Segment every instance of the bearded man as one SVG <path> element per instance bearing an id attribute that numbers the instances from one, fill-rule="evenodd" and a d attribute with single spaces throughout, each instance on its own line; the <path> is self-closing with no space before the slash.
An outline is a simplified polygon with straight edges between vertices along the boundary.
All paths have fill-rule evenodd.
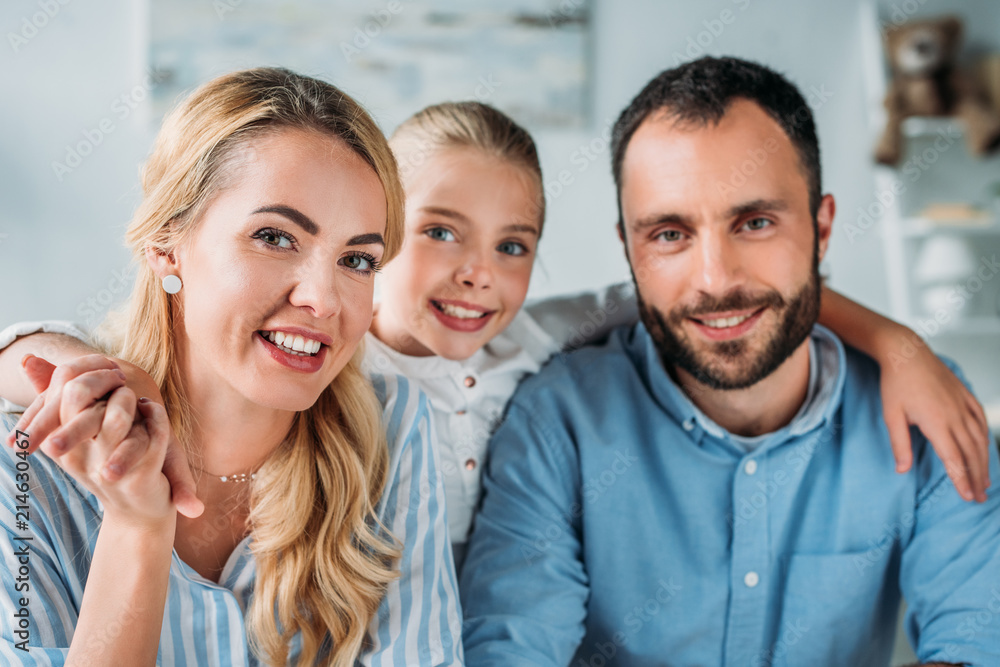
<path id="1" fill-rule="evenodd" d="M 835 211 L 834 197 L 821 194 L 819 148 L 811 112 L 798 89 L 774 71 L 742 60 L 705 58 L 659 74 L 627 107 L 615 125 L 612 166 L 619 198 L 619 231 L 639 294 L 641 323 L 615 331 L 607 344 L 562 355 L 520 387 L 491 443 L 483 503 L 469 545 L 460 588 L 465 615 L 464 638 L 467 664 L 596 667 L 609 665 L 888 666 L 901 598 L 908 603 L 906 628 L 922 664 L 1000 665 L 1000 496 L 994 486 L 985 503 L 964 503 L 926 438 L 913 433 L 915 465 L 898 476 L 882 414 L 878 365 L 817 324 L 820 261 L 827 250 Z M 990 451 L 990 476 L 1000 478 L 996 451 Z"/>

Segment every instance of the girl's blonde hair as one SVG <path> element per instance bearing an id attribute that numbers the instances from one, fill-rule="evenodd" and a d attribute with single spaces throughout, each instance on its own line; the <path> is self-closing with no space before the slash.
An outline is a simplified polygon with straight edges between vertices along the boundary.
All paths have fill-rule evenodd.
<path id="1" fill-rule="evenodd" d="M 269 664 L 287 664 L 291 638 L 301 632 L 300 664 L 353 665 L 388 583 L 394 578 L 398 547 L 376 518 L 374 509 L 386 484 L 388 453 L 381 406 L 368 377 L 361 369 L 361 348 L 310 408 L 297 414 L 283 443 L 263 465 L 251 487 L 249 521 L 257 574 L 247 622 L 253 650 Z M 385 262 L 399 251 L 403 233 L 403 194 L 391 149 L 375 122 L 353 99 L 328 83 L 276 68 L 258 68 L 220 76 L 197 89 L 166 117 L 142 176 L 143 200 L 125 234 L 138 265 L 135 286 L 127 307 L 103 325 L 101 335 L 110 352 L 147 370 L 162 390 L 174 432 L 192 455 L 193 414 L 176 361 L 175 333 L 179 304 L 166 293 L 144 257 L 146 247 L 168 254 L 189 238 L 207 204 L 231 177 L 241 149 L 266 133 L 289 129 L 312 131 L 343 141 L 370 165 L 382 183 L 386 196 Z"/>
<path id="2" fill-rule="evenodd" d="M 453 148 L 473 148 L 522 168 L 530 175 L 536 186 L 536 197 L 523 215 L 541 226 L 545 215 L 545 204 L 542 172 L 536 146 L 530 134 L 507 115 L 491 106 L 475 101 L 441 103 L 424 108 L 400 124 L 389 140 L 395 154 L 404 183 L 438 150 Z"/>

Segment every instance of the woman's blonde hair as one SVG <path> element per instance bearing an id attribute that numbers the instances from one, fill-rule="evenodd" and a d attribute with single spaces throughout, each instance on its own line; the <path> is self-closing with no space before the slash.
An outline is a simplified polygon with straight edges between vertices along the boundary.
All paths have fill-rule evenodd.
<path id="1" fill-rule="evenodd" d="M 300 664 L 353 665 L 388 583 L 394 578 L 399 548 L 376 518 L 374 510 L 386 483 L 388 456 L 381 406 L 368 377 L 361 369 L 361 348 L 310 408 L 297 414 L 283 443 L 261 468 L 251 486 L 249 521 L 257 574 L 247 622 L 253 650 L 269 664 L 287 664 L 291 638 L 301 632 Z M 180 303 L 167 295 L 143 255 L 147 247 L 170 254 L 189 237 L 207 204 L 232 176 L 241 148 L 266 133 L 287 129 L 313 131 L 344 142 L 370 165 L 382 183 L 386 196 L 385 262 L 399 251 L 403 233 L 403 194 L 391 149 L 375 122 L 353 99 L 328 83 L 276 68 L 257 68 L 221 76 L 199 87 L 166 118 L 143 172 L 143 200 L 125 234 L 138 265 L 134 291 L 126 308 L 103 326 L 101 334 L 110 352 L 147 370 L 161 389 L 175 433 L 191 454 L 193 414 L 176 359 L 175 334 Z"/>
<path id="2" fill-rule="evenodd" d="M 491 106 L 474 101 L 440 103 L 427 107 L 410 117 L 397 127 L 390 139 L 404 185 L 432 154 L 443 149 L 456 148 L 473 148 L 522 168 L 530 175 L 536 186 L 536 196 L 524 216 L 542 225 L 545 214 L 545 204 L 542 172 L 536 146 L 530 134 L 507 115 Z"/>

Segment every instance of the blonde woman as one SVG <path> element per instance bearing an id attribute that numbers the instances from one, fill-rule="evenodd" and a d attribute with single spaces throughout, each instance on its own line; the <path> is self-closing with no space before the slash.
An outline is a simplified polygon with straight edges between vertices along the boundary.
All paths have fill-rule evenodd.
<path id="1" fill-rule="evenodd" d="M 331 85 L 279 69 L 254 69 L 220 77 L 197 90 L 166 119 L 143 175 L 144 198 L 125 237 L 140 265 L 128 310 L 102 328 L 105 352 L 150 375 L 157 385 L 144 397 L 124 386 L 124 374 L 107 357 L 85 356 L 56 369 L 45 402 L 88 441 L 66 450 L 50 438 L 43 456 L 24 456 L 38 447 L 29 427 L 1 457 L 5 617 L 24 605 L 31 616 L 25 629 L 4 622 L 0 653 L 9 665 L 33 658 L 44 664 L 245 665 L 461 664 L 460 613 L 426 398 L 401 377 L 369 378 L 361 369 L 361 341 L 371 322 L 374 272 L 399 251 L 403 232 L 403 195 L 389 147 L 374 122 L 353 100 Z M 195 490 L 165 457 L 173 437 L 184 447 L 195 471 Z M 30 544 L 30 590 L 19 588 L 17 549 Z M 28 499 L 30 522 L 17 529 L 18 494 Z"/>

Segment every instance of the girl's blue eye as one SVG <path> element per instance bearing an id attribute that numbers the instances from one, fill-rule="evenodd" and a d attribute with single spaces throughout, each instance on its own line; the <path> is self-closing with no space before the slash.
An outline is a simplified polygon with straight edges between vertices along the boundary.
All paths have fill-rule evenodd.
<path id="1" fill-rule="evenodd" d="M 293 247 L 295 240 L 290 234 L 274 228 L 264 228 L 254 233 L 251 237 L 262 241 L 267 245 L 277 248 L 284 249 L 290 249 Z"/>
<path id="2" fill-rule="evenodd" d="M 454 234 L 448 229 L 441 227 L 434 227 L 425 231 L 426 235 L 435 240 L 449 242 L 455 240 Z"/>
<path id="3" fill-rule="evenodd" d="M 762 229 L 773 224 L 772 221 L 766 218 L 755 218 L 746 222 L 744 225 L 746 228 L 752 231 L 757 231 Z"/>
<path id="4" fill-rule="evenodd" d="M 342 258 L 341 262 L 344 266 L 353 271 L 364 274 L 369 274 L 373 272 L 377 272 L 380 268 L 379 263 L 374 256 L 364 253 L 359 253 Z"/>
<path id="5" fill-rule="evenodd" d="M 664 231 L 656 236 L 668 242 L 676 242 L 682 240 L 683 236 L 679 230 L 673 229 L 669 229 Z"/>
<path id="6" fill-rule="evenodd" d="M 528 249 L 523 244 L 511 241 L 503 242 L 496 248 L 499 252 L 513 256 L 520 256 L 528 253 Z"/>

